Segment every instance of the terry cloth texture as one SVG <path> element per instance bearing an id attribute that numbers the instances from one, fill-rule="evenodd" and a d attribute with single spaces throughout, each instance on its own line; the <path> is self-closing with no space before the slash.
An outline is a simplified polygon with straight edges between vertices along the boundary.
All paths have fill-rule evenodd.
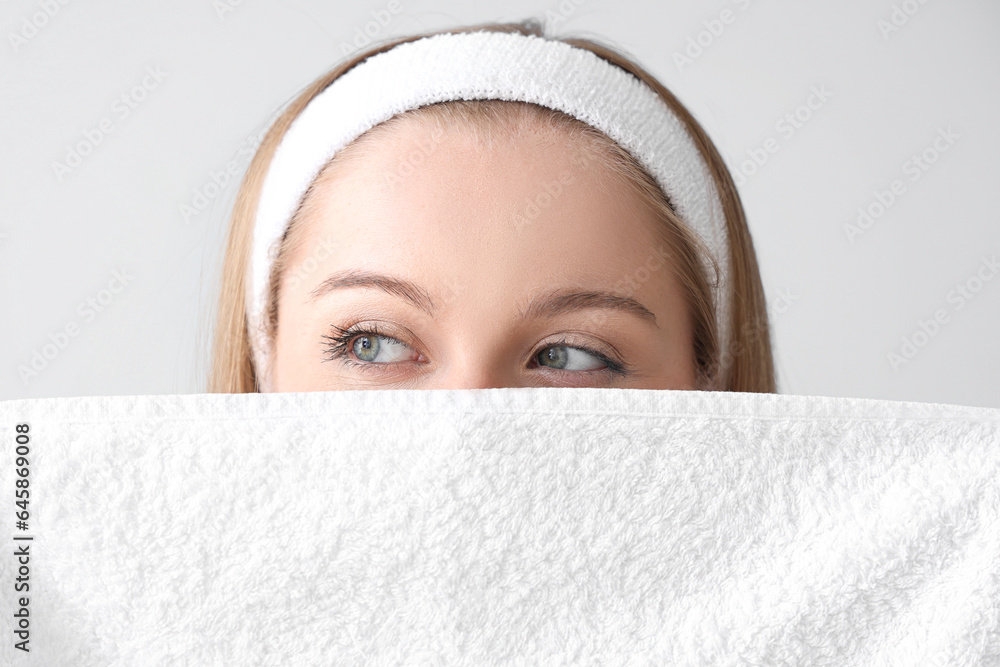
<path id="1" fill-rule="evenodd" d="M 1000 410 L 951 405 L 805 396 L 617 389 L 506 388 L 478 390 L 378 390 L 306 393 L 119 396 L 15 400 L 0 403 L 3 512 L 1 663 L 52 665 L 746 665 L 1000 665 Z M 29 530 L 15 529 L 15 427 L 28 423 Z M 18 601 L 29 597 L 30 654 L 15 650 Z M 11 552 L 28 543 L 28 593 L 13 593 L 20 566 Z"/>

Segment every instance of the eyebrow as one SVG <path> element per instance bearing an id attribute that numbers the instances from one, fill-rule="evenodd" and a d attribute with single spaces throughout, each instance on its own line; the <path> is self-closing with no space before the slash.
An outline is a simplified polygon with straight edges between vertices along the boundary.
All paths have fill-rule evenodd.
<path id="1" fill-rule="evenodd" d="M 379 273 L 361 270 L 345 270 L 333 274 L 326 279 L 310 292 L 308 301 L 313 301 L 338 288 L 357 287 L 375 288 L 393 296 L 404 299 L 431 316 L 434 314 L 434 303 L 426 291 L 410 281 Z"/>
<path id="2" fill-rule="evenodd" d="M 533 298 L 526 310 L 522 311 L 521 316 L 527 319 L 535 319 L 541 317 L 552 317 L 564 313 L 590 309 L 618 310 L 632 313 L 648 320 L 658 327 L 654 313 L 634 299 L 600 291 L 575 291 L 569 287 L 545 292 Z"/>
<path id="3" fill-rule="evenodd" d="M 626 311 L 650 321 L 657 327 L 655 314 L 635 299 L 595 290 L 578 291 L 571 288 L 549 290 L 534 297 L 526 308 L 521 311 L 521 318 L 535 319 L 588 309 L 600 309 Z M 309 301 L 314 301 L 339 288 L 361 287 L 379 290 L 406 301 L 433 317 L 435 308 L 433 301 L 426 291 L 411 281 L 380 273 L 362 270 L 346 270 L 333 273 L 309 293 Z"/>

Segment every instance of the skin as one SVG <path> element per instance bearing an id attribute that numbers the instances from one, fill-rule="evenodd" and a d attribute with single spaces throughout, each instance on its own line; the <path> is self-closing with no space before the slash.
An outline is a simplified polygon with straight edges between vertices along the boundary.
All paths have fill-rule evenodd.
<path id="1" fill-rule="evenodd" d="M 513 138 L 497 138 L 487 147 L 459 123 L 445 129 L 434 121 L 418 118 L 361 138 L 364 148 L 317 183 L 305 221 L 306 243 L 294 256 L 281 282 L 274 356 L 274 392 L 356 389 L 453 389 L 548 386 L 695 389 L 695 366 L 690 319 L 680 286 L 663 255 L 664 243 L 655 234 L 655 219 L 626 186 L 611 178 L 583 148 L 561 129 L 525 128 Z M 554 291 L 601 292 L 634 300 L 655 317 L 655 322 L 631 309 L 590 306 L 558 312 L 526 312 L 531 301 Z M 346 271 L 380 273 L 412 282 L 433 316 L 392 289 L 358 283 L 333 287 L 327 279 Z M 354 366 L 332 357 L 331 337 L 356 325 L 375 325 L 381 337 L 358 335 L 340 346 Z M 603 360 L 583 349 L 588 348 L 627 366 L 627 375 L 611 373 Z M 532 200 L 541 204 L 532 218 L 524 216 Z M 400 167 L 412 155 L 418 166 Z"/>

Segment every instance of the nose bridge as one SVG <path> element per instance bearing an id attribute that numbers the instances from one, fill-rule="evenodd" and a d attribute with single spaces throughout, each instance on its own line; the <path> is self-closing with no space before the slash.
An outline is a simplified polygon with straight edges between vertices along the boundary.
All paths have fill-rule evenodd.
<path id="1" fill-rule="evenodd" d="M 450 313 L 437 323 L 446 333 L 444 347 L 438 351 L 442 365 L 435 374 L 432 388 L 455 389 L 497 388 L 521 386 L 524 379 L 518 367 L 516 336 L 509 314 L 498 295 L 514 291 L 494 281 L 485 281 L 476 285 L 465 285 L 451 294 Z"/>
<path id="2" fill-rule="evenodd" d="M 516 360 L 511 356 L 513 351 L 505 345 L 504 335 L 493 330 L 492 324 L 480 323 L 486 325 L 463 331 L 451 339 L 434 383 L 434 388 L 459 389 L 494 388 L 520 386 L 521 376 L 518 372 Z M 494 320 L 495 325 L 499 325 L 499 320 Z"/>
<path id="3" fill-rule="evenodd" d="M 463 355 L 460 359 L 456 359 L 443 369 L 436 380 L 434 388 L 447 389 L 473 389 L 511 387 L 519 386 L 518 380 L 513 370 L 488 361 L 488 357 L 482 356 L 478 358 Z"/>

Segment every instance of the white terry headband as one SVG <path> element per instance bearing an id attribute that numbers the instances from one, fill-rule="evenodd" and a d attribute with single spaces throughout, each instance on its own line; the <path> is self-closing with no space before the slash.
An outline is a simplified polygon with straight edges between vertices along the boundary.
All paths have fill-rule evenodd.
<path id="1" fill-rule="evenodd" d="M 246 304 L 250 339 L 261 392 L 271 391 L 270 344 L 264 326 L 269 275 L 281 239 L 306 190 L 335 154 L 363 133 L 399 113 L 442 101 L 484 99 L 529 102 L 564 112 L 605 133 L 637 159 L 659 184 L 679 216 L 712 252 L 720 270 L 720 280 L 714 287 L 720 351 L 728 350 L 728 240 L 722 206 L 706 164 L 680 119 L 650 87 L 629 73 L 585 49 L 531 35 L 482 31 L 470 33 L 440 34 L 397 45 L 354 66 L 309 102 L 289 127 L 273 157 L 261 191 L 255 224 Z"/>

